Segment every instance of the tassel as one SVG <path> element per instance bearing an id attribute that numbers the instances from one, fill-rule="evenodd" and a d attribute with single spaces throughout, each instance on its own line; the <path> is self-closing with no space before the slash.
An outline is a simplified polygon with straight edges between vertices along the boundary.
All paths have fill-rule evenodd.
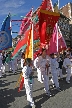
<path id="1" fill-rule="evenodd" d="M 22 77 L 20 84 L 20 86 L 18 90 L 19 93 L 21 90 L 22 90 L 24 82 L 24 77 Z"/>

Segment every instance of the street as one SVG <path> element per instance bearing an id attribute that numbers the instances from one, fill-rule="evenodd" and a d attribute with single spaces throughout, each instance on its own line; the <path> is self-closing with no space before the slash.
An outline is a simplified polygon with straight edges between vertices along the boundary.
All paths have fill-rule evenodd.
<path id="1" fill-rule="evenodd" d="M 66 84 L 65 79 L 66 74 L 65 76 L 64 74 L 64 80 L 58 81 L 60 82 L 60 86 L 62 90 L 61 92 L 57 92 L 55 88 L 52 87 L 51 82 L 50 83 L 50 90 L 52 94 L 52 97 L 48 98 L 45 94 L 44 87 L 44 85 L 38 82 L 37 79 L 36 74 L 37 74 L 35 71 L 34 80 L 34 84 L 33 95 L 35 102 L 36 108 L 72 108 L 72 79 L 71 77 L 71 82 L 70 84 Z M 0 78 L 0 108 L 29 108 L 28 103 L 26 99 L 26 95 L 24 87 L 22 91 L 18 93 L 18 88 L 15 88 L 16 83 L 20 75 L 21 70 L 18 70 L 16 74 L 11 73 L 13 72 L 8 73 L 10 72 L 5 72 L 7 73 L 3 75 L 3 78 Z"/>

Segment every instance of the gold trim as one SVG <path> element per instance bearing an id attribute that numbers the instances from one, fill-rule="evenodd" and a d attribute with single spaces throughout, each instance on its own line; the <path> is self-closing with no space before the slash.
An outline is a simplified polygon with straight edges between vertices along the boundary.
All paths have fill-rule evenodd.
<path id="1" fill-rule="evenodd" d="M 60 16 L 60 14 L 55 12 L 51 12 L 46 10 L 40 10 L 41 13 L 47 14 L 55 16 Z"/>

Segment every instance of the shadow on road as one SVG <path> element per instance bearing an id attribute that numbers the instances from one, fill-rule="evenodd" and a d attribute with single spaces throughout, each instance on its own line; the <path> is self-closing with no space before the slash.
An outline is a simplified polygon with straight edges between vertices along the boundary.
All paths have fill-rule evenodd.
<path id="1" fill-rule="evenodd" d="M 18 91 L 18 88 L 14 89 L 10 89 L 4 88 L 6 89 L 1 89 L 0 92 L 0 108 L 9 108 L 11 106 L 9 104 L 15 101 L 15 97 L 20 97 L 25 95 L 25 91 L 21 91 L 20 93 L 16 92 Z"/>

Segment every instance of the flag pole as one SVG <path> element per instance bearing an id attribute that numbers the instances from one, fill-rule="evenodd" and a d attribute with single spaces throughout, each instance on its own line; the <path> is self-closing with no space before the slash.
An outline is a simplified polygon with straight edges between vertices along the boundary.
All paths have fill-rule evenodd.
<path id="1" fill-rule="evenodd" d="M 32 26 L 32 32 L 31 30 L 32 34 L 31 32 L 32 36 L 32 61 L 33 59 L 33 33 L 34 35 L 33 30 L 33 21 L 31 16 Z M 32 16 L 33 14 L 33 7 L 32 9 Z"/>
<path id="2" fill-rule="evenodd" d="M 10 25 L 11 35 L 12 37 L 12 28 L 11 17 L 11 13 L 9 13 L 10 19 Z M 12 46 L 13 48 L 13 45 Z"/>
<path id="3" fill-rule="evenodd" d="M 58 51 L 58 22 L 56 23 L 57 33 L 57 53 Z M 59 9 L 59 0 L 58 1 L 58 11 Z"/>
<path id="4" fill-rule="evenodd" d="M 56 23 L 57 33 L 57 53 L 58 51 L 58 23 Z"/>

